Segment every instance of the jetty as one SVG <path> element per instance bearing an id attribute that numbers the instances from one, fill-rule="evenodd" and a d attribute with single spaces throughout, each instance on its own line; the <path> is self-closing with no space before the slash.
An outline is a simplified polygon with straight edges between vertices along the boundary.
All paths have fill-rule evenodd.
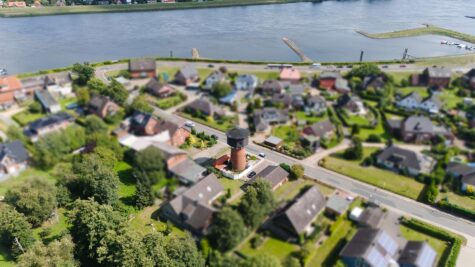
<path id="1" fill-rule="evenodd" d="M 283 42 L 298 55 L 302 62 L 313 62 L 313 60 L 305 55 L 297 45 L 295 42 L 286 37 L 285 37 L 281 39 L 283 40 Z"/>
<path id="2" fill-rule="evenodd" d="M 192 53 L 192 58 L 195 59 L 199 59 L 201 58 L 199 52 L 197 48 L 192 48 L 191 55 Z"/>

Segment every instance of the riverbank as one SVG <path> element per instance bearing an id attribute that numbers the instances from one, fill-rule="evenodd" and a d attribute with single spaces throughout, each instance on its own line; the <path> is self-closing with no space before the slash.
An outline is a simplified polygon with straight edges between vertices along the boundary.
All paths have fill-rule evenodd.
<path id="1" fill-rule="evenodd" d="M 436 35 L 449 37 L 457 39 L 474 44 L 475 44 L 475 36 L 468 34 L 455 31 L 428 24 L 424 24 L 424 27 L 395 31 L 384 33 L 368 33 L 363 31 L 357 30 L 355 31 L 358 33 L 369 38 L 376 39 L 389 39 L 394 38 L 409 37 L 425 35 Z"/>
<path id="2" fill-rule="evenodd" d="M 53 7 L 31 8 L 0 8 L 0 17 L 17 17 L 40 16 L 62 15 L 71 14 L 104 13 L 134 12 L 155 11 L 160 11 L 186 9 L 215 8 L 223 7 L 242 6 L 260 5 L 279 4 L 306 2 L 319 2 L 323 0 L 258 0 L 213 0 L 215 1 L 197 2 L 162 3 L 150 4 L 118 5 L 95 5 L 75 6 Z"/>

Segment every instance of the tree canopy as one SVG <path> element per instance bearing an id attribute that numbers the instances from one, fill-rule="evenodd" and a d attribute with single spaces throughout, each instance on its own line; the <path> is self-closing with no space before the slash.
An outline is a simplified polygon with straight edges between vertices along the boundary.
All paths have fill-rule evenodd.
<path id="1" fill-rule="evenodd" d="M 165 161 L 162 152 L 156 147 L 151 146 L 136 153 L 134 159 L 134 166 L 139 170 L 145 172 L 150 180 L 151 184 L 154 184 L 165 177 Z"/>
<path id="2" fill-rule="evenodd" d="M 87 63 L 82 64 L 78 63 L 76 63 L 75 65 L 74 63 L 72 70 L 77 76 L 77 80 L 76 80 L 79 85 L 85 85 L 93 78 L 95 74 L 95 70 L 92 66 Z"/>
<path id="3" fill-rule="evenodd" d="M 266 181 L 259 178 L 253 183 L 247 187 L 246 191 L 239 204 L 238 209 L 246 225 L 252 228 L 257 227 L 262 221 L 272 210 L 275 206 L 275 201 L 270 184 Z"/>
<path id="4" fill-rule="evenodd" d="M 45 267 L 52 266 L 72 267 L 79 266 L 78 262 L 74 258 L 74 244 L 72 241 L 70 236 L 65 236 L 60 240 L 56 240 L 46 245 L 41 242 L 37 241 L 30 249 L 19 257 L 16 264 L 20 267 L 32 267 L 43 266 Z"/>
<path id="5" fill-rule="evenodd" d="M 235 211 L 228 207 L 225 207 L 220 211 L 215 214 L 213 219 L 209 237 L 210 242 L 212 246 L 219 250 L 223 252 L 228 251 L 233 248 L 241 242 L 244 238 L 246 236 L 247 230 L 244 224 L 244 222 L 239 213 Z"/>
<path id="6" fill-rule="evenodd" d="M 19 256 L 23 251 L 28 249 L 34 243 L 34 239 L 32 229 L 31 231 L 31 226 L 26 219 L 24 215 L 15 210 L 12 206 L 0 203 L 0 241 L 5 247 L 9 248 L 11 253 L 13 257 Z"/>
<path id="7" fill-rule="evenodd" d="M 232 89 L 230 84 L 226 82 L 216 82 L 212 87 L 212 92 L 214 96 L 219 98 L 222 97 L 223 97 L 231 93 Z"/>
<path id="8" fill-rule="evenodd" d="M 383 73 L 376 64 L 370 63 L 364 63 L 360 65 L 355 67 L 348 73 L 348 77 L 359 77 L 362 81 L 366 76 L 375 75 L 379 75 Z"/>

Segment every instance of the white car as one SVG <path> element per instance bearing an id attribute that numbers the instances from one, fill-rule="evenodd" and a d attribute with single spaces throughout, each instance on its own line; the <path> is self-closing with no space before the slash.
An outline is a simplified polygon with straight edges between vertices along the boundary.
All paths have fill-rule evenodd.
<path id="1" fill-rule="evenodd" d="M 186 121 L 185 124 L 185 126 L 190 127 L 195 127 L 195 123 L 191 121 Z"/>
<path id="2" fill-rule="evenodd" d="M 314 63 L 309 67 L 312 69 L 317 69 L 321 68 L 322 64 L 321 66 L 321 63 Z"/>
<path id="3" fill-rule="evenodd" d="M 258 157 L 265 158 L 266 155 L 264 155 L 266 154 L 262 152 L 257 155 L 260 156 Z"/>

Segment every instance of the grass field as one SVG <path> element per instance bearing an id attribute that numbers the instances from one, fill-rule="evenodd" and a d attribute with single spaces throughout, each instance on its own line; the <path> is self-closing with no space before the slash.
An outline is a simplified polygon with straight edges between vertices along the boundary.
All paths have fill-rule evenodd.
<path id="1" fill-rule="evenodd" d="M 259 247 L 255 249 L 251 247 L 251 243 L 249 241 L 243 244 L 239 250 L 243 254 L 247 256 L 268 255 L 273 256 L 277 258 L 282 261 L 293 253 L 293 252 L 298 251 L 299 247 L 296 245 L 286 242 L 280 240 L 272 237 L 268 237 Z"/>
<path id="2" fill-rule="evenodd" d="M 165 98 L 157 99 L 155 103 L 161 109 L 165 109 L 165 110 L 178 105 L 183 102 L 184 102 L 184 99 L 178 94 L 171 96 Z"/>
<path id="3" fill-rule="evenodd" d="M 289 181 L 285 183 L 274 191 L 274 195 L 278 201 L 283 201 L 290 200 L 296 197 L 301 191 L 304 187 L 308 186 L 317 185 L 322 193 L 323 195 L 327 196 L 333 193 L 335 189 L 308 179 L 297 179 L 299 180 Z"/>
<path id="4" fill-rule="evenodd" d="M 222 119 L 218 120 L 215 120 L 210 118 L 210 120 L 205 120 L 201 118 L 192 116 L 192 115 L 182 112 L 178 114 L 180 116 L 190 120 L 195 121 L 199 123 L 218 130 L 224 132 L 229 130 L 237 125 L 237 117 L 226 117 Z"/>
<path id="5" fill-rule="evenodd" d="M 405 96 L 413 92 L 417 92 L 422 98 L 425 98 L 429 96 L 429 91 L 427 87 L 416 86 L 413 86 L 409 87 L 399 88 L 395 91 L 403 96 Z"/>
<path id="6" fill-rule="evenodd" d="M 457 107 L 457 104 L 462 103 L 464 98 L 457 95 L 457 91 L 455 90 L 451 90 L 445 89 L 438 95 L 439 99 L 443 102 L 445 108 L 451 109 Z"/>
<path id="7" fill-rule="evenodd" d="M 402 236 L 406 238 L 408 240 L 420 241 L 424 241 L 428 242 L 431 247 L 436 251 L 437 255 L 437 261 L 438 263 L 444 253 L 448 248 L 448 246 L 446 242 L 442 240 L 433 237 L 422 233 L 401 225 L 400 228 Z M 435 266 L 437 266 L 442 267 L 440 263 Z"/>
<path id="8" fill-rule="evenodd" d="M 226 193 L 228 189 L 229 189 L 231 193 L 231 196 L 233 196 L 239 192 L 242 185 L 244 184 L 243 181 L 239 180 L 235 180 L 227 178 L 221 177 L 217 179 L 219 180 L 219 181 L 223 187 Z"/>
<path id="9" fill-rule="evenodd" d="M 22 172 L 17 176 L 8 178 L 8 179 L 2 182 L 0 182 L 0 195 L 4 195 L 7 190 L 16 185 L 18 185 L 22 184 L 27 180 L 34 177 L 43 178 L 44 178 L 54 184 L 55 180 L 55 179 L 50 173 L 35 169 L 31 168 L 28 168 Z"/>
<path id="10" fill-rule="evenodd" d="M 327 113 L 325 113 L 320 116 L 307 115 L 306 112 L 302 111 L 298 111 L 294 113 L 294 115 L 297 119 L 298 120 L 304 120 L 311 124 L 321 121 L 322 121 L 328 118 Z"/>
<path id="11" fill-rule="evenodd" d="M 378 187 L 395 193 L 412 199 L 417 200 L 420 194 L 424 188 L 424 184 L 418 182 L 412 178 L 400 175 L 396 173 L 386 170 L 374 167 L 364 167 L 360 165 L 361 161 L 349 161 L 342 158 L 340 153 L 338 153 L 325 158 L 324 167 L 328 169 Z M 364 150 L 365 158 L 376 150 L 376 148 L 365 148 Z"/>
<path id="12" fill-rule="evenodd" d="M 453 192 L 448 192 L 444 193 L 440 193 L 439 195 L 439 199 L 442 199 L 447 198 L 450 203 L 456 203 L 456 204 L 468 209 L 475 210 L 475 198 L 469 196 L 465 196 L 457 194 Z"/>
<path id="13" fill-rule="evenodd" d="M 27 110 L 25 110 L 14 115 L 12 118 L 14 120 L 21 126 L 24 126 L 33 121 L 41 118 L 46 116 L 46 114 L 42 113 L 31 113 Z"/>
<path id="14" fill-rule="evenodd" d="M 129 221 L 129 227 L 141 233 L 146 234 L 155 231 L 161 232 L 165 230 L 167 226 L 166 222 L 159 221 L 156 212 L 160 206 L 151 206 L 144 209 L 132 215 Z M 170 234 L 183 235 L 184 231 L 172 225 L 172 233 Z"/>

